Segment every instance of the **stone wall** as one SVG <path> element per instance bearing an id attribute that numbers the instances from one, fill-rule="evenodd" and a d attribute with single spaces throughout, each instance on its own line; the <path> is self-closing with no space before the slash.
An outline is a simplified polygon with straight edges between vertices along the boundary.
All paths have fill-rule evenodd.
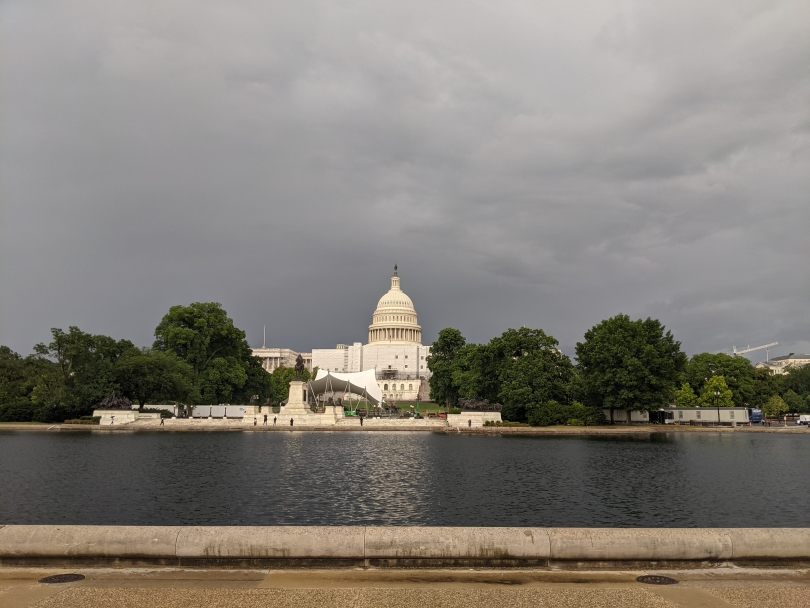
<path id="1" fill-rule="evenodd" d="M 0 565 L 43 565 L 73 567 L 79 564 L 158 564 L 188 566 L 266 566 L 426 567 L 449 566 L 604 568 L 671 567 L 705 567 L 712 564 L 772 566 L 803 565 L 810 563 L 810 528 L 762 528 L 758 529 L 696 528 L 632 528 L 450 527 L 301 526 L 261 527 L 229 526 L 216 527 L 128 526 L 38 526 L 14 525 L 0 527 Z"/>
<path id="2" fill-rule="evenodd" d="M 502 421 L 500 412 L 474 412 L 463 412 L 460 414 L 448 414 L 448 425 L 452 427 L 483 427 L 486 421 Z"/>

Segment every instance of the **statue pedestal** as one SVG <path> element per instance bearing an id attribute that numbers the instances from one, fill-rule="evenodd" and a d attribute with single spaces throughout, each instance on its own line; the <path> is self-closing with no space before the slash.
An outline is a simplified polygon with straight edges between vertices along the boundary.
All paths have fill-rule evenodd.
<path id="1" fill-rule="evenodd" d="M 287 404 L 283 409 L 283 413 L 280 413 L 280 422 L 288 425 L 291 418 L 296 422 L 306 423 L 312 414 L 308 405 L 305 401 L 305 382 L 295 380 L 290 382 L 289 395 Z"/>

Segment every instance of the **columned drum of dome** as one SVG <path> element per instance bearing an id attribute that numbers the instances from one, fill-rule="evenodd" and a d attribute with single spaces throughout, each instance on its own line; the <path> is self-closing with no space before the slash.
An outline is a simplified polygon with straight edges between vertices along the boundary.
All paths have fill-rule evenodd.
<path id="1" fill-rule="evenodd" d="M 411 298 L 401 290 L 396 264 L 391 281 L 391 288 L 379 301 L 376 309 L 373 314 L 373 322 L 369 327 L 368 340 L 369 344 L 381 343 L 388 344 L 421 344 L 421 328 L 418 324 L 418 318 Z"/>

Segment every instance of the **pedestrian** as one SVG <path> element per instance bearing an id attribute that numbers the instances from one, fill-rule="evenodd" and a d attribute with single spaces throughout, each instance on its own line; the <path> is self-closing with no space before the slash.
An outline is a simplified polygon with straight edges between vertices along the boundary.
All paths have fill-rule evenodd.
<path id="1" fill-rule="evenodd" d="M 471 419 L 468 419 L 468 428 L 472 427 L 471 426 Z"/>
<path id="2" fill-rule="evenodd" d="M 115 416 L 113 415 L 111 415 L 111 420 L 110 424 L 112 425 L 114 424 L 114 420 Z"/>
<path id="3" fill-rule="evenodd" d="M 268 415 L 264 413 L 263 424 L 265 427 L 267 424 L 268 419 Z"/>
<path id="4" fill-rule="evenodd" d="M 258 418 L 254 417 L 254 427 L 257 426 L 257 419 Z"/>
<path id="5" fill-rule="evenodd" d="M 276 426 L 277 418 L 275 415 L 273 421 L 273 426 Z"/>
<path id="6" fill-rule="evenodd" d="M 292 417 L 290 420 L 290 426 L 292 427 L 294 425 L 294 421 Z"/>
<path id="7" fill-rule="evenodd" d="M 363 417 L 362 414 L 359 418 L 360 420 L 360 424 L 362 428 L 363 425 Z"/>
<path id="8" fill-rule="evenodd" d="M 160 426 L 165 426 L 164 422 L 164 418 L 161 416 L 160 422 Z"/>

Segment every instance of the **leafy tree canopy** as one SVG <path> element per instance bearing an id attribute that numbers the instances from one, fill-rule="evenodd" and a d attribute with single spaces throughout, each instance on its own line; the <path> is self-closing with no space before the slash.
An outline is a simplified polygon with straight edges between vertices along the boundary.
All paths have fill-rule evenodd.
<path id="1" fill-rule="evenodd" d="M 193 402 L 194 392 L 192 381 L 192 369 L 190 365 L 178 357 L 174 352 L 149 349 L 130 349 L 116 363 L 116 377 L 122 395 L 138 403 L 141 408 L 148 402 L 173 401 Z"/>
<path id="2" fill-rule="evenodd" d="M 453 382 L 453 367 L 459 350 L 466 345 L 466 340 L 458 329 L 446 328 L 439 332 L 438 339 L 431 345 L 431 353 L 427 359 L 427 365 L 432 374 L 429 381 L 431 396 L 436 403 L 443 403 L 448 407 L 456 407 L 459 397 L 458 388 Z"/>
<path id="3" fill-rule="evenodd" d="M 794 413 L 804 413 L 808 411 L 808 405 L 806 400 L 804 399 L 793 390 L 787 390 L 782 397 L 788 407 L 788 411 Z"/>
<path id="4" fill-rule="evenodd" d="M 763 405 L 762 409 L 764 414 L 769 417 L 778 417 L 786 414 L 789 410 L 787 403 L 780 397 L 778 395 L 774 395 Z"/>
<path id="5" fill-rule="evenodd" d="M 676 407 L 697 407 L 700 403 L 699 399 L 690 385 L 686 381 L 680 386 L 682 387 L 675 392 L 675 403 Z"/>
<path id="6" fill-rule="evenodd" d="M 487 344 L 467 344 L 458 349 L 452 367 L 452 382 L 460 397 L 482 399 L 503 405 L 501 413 L 504 420 L 526 422 L 529 410 L 552 399 L 568 405 L 576 395 L 578 385 L 574 368 L 569 358 L 559 351 L 557 340 L 538 329 L 523 328 L 510 329 Z"/>
<path id="7" fill-rule="evenodd" d="M 197 303 L 186 306 L 180 305 L 172 306 L 155 329 L 154 349 L 173 352 L 192 367 L 192 385 L 203 403 L 227 403 L 238 400 L 247 403 L 252 395 L 269 395 L 270 386 L 267 374 L 261 367 L 260 359 L 252 356 L 250 347 L 245 339 L 245 332 L 235 327 L 233 321 L 219 303 Z"/>
<path id="8" fill-rule="evenodd" d="M 790 366 L 785 374 L 780 377 L 781 383 L 785 390 L 791 390 L 802 397 L 807 398 L 810 394 L 810 365 L 802 366 Z"/>
<path id="9" fill-rule="evenodd" d="M 734 407 L 735 405 L 732 396 L 732 392 L 727 385 L 724 377 L 720 375 L 716 375 L 709 378 L 703 386 L 700 398 L 700 405 L 703 407 Z"/>
<path id="10" fill-rule="evenodd" d="M 680 345 L 658 320 L 650 319 L 633 321 L 626 315 L 621 314 L 601 322 L 587 331 L 584 336 L 584 342 L 576 343 L 576 355 L 583 382 L 586 403 L 591 406 L 629 410 L 655 410 L 667 404 L 675 389 L 676 383 L 686 365 L 686 355 L 680 350 Z"/>
<path id="11" fill-rule="evenodd" d="M 684 378 L 697 393 L 702 393 L 705 384 L 712 376 L 719 375 L 723 376 L 728 387 L 732 392 L 732 398 L 735 406 L 743 407 L 754 402 L 757 389 L 755 367 L 745 357 L 736 357 L 721 353 L 700 353 L 691 357 L 684 373 Z"/>

